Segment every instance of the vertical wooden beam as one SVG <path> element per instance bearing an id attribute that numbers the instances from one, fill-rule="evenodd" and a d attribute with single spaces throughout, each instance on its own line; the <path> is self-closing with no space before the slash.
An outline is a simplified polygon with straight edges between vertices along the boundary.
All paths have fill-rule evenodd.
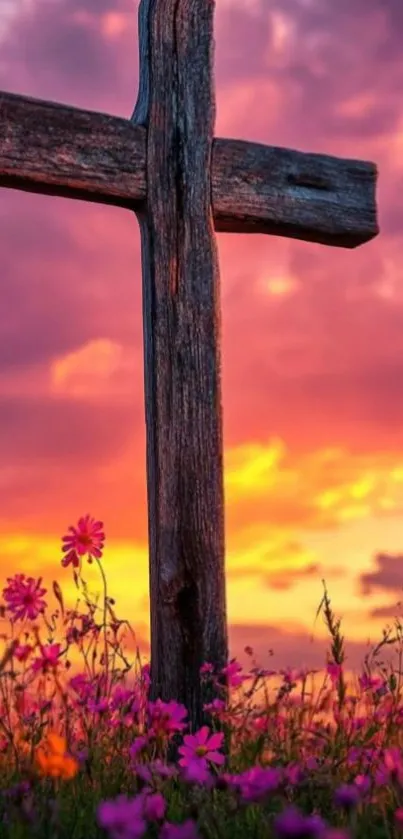
<path id="1" fill-rule="evenodd" d="M 209 0 L 142 0 L 139 11 L 140 73 L 139 97 L 132 120 L 147 126 L 147 207 L 138 215 L 142 239 L 143 298 L 151 614 L 151 690 L 153 698 L 174 699 L 186 704 L 193 727 L 203 722 L 202 705 L 209 697 L 201 686 L 199 668 L 206 659 L 219 668 L 227 664 L 227 643 L 224 547 L 223 452 L 221 392 L 219 267 L 212 215 L 210 173 L 215 117 L 215 102 L 213 86 L 213 2 Z"/>

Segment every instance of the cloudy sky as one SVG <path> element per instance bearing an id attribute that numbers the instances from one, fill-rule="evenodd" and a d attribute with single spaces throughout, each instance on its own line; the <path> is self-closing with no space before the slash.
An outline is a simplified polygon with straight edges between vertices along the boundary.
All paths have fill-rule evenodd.
<path id="1" fill-rule="evenodd" d="M 393 619 L 403 583 L 403 118 L 401 94 L 403 83 L 403 5 L 397 0 L 218 0 L 215 21 L 216 47 L 217 135 L 369 160 L 378 163 L 380 237 L 353 252 L 272 237 L 218 235 L 222 287 L 223 363 L 228 605 L 233 653 L 249 642 L 263 655 L 272 646 L 278 664 L 319 664 L 323 659 L 325 634 L 320 622 L 315 627 L 315 644 L 310 640 L 324 576 L 350 642 L 350 664 L 360 660 L 368 637 L 377 640 L 386 621 Z M 67 525 L 86 512 L 104 520 L 108 541 L 105 563 L 120 615 L 130 618 L 144 640 L 148 632 L 148 592 L 140 242 L 135 216 L 124 210 L 3 190 L 0 194 L 0 543 L 3 577 L 17 570 L 58 580 L 71 591 L 70 574 L 60 568 L 59 539 Z M 0 89 L 129 117 L 138 94 L 137 0 L 0 0 Z"/>

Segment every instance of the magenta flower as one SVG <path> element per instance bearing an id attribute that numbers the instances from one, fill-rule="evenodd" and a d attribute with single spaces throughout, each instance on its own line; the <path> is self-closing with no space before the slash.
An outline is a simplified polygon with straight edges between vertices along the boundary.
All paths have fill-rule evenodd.
<path id="1" fill-rule="evenodd" d="M 200 668 L 200 675 L 208 675 L 213 674 L 214 670 L 214 668 L 212 664 L 208 662 L 204 662 Z"/>
<path id="2" fill-rule="evenodd" d="M 182 774 L 185 781 L 191 784 L 198 784 L 212 789 L 213 783 L 213 779 L 206 762 L 199 759 L 191 761 L 184 766 L 182 766 Z"/>
<path id="3" fill-rule="evenodd" d="M 90 699 L 87 703 L 87 707 L 90 712 L 94 713 L 103 714 L 109 710 L 109 700 L 105 698 L 101 698 L 98 702 Z"/>
<path id="4" fill-rule="evenodd" d="M 403 790 L 403 759 L 400 749 L 396 747 L 390 747 L 384 750 L 382 762 L 375 774 L 375 780 L 377 785 L 387 785 L 397 783 Z"/>
<path id="5" fill-rule="evenodd" d="M 22 645 L 18 644 L 14 651 L 14 654 L 18 661 L 23 662 L 27 661 L 32 650 L 32 647 L 29 645 Z"/>
<path id="6" fill-rule="evenodd" d="M 141 839 L 146 832 L 147 826 L 144 816 L 144 796 L 140 795 L 133 799 L 128 799 L 125 795 L 121 795 L 114 800 L 104 801 L 100 803 L 97 812 L 97 816 L 98 824 L 108 832 L 111 839 Z"/>
<path id="7" fill-rule="evenodd" d="M 244 802 L 253 803 L 259 802 L 270 793 L 277 791 L 283 779 L 282 771 L 277 768 L 255 766 L 238 775 L 232 776 L 229 783 L 239 789 L 240 795 Z"/>
<path id="8" fill-rule="evenodd" d="M 228 687 L 236 687 L 242 684 L 246 677 L 245 675 L 238 675 L 242 672 L 242 667 L 234 658 L 226 667 L 222 668 L 221 673 L 226 676 Z"/>
<path id="9" fill-rule="evenodd" d="M 178 772 L 176 767 L 172 764 L 166 764 L 159 758 L 146 764 L 134 764 L 133 771 L 146 783 L 152 785 L 155 781 L 155 777 L 160 778 L 172 778 L 177 776 Z"/>
<path id="10" fill-rule="evenodd" d="M 8 585 L 3 590 L 3 596 L 7 604 L 7 608 L 12 614 L 12 621 L 23 620 L 27 618 L 34 621 L 39 615 L 45 611 L 47 605 L 43 598 L 47 591 L 45 588 L 41 588 L 42 578 L 35 580 L 31 577 L 27 577 L 23 574 L 16 574 L 13 578 L 7 578 Z"/>
<path id="11" fill-rule="evenodd" d="M 144 735 L 138 735 L 135 739 L 129 748 L 129 754 L 132 759 L 137 758 L 139 754 L 146 749 L 149 743 L 148 737 Z"/>
<path id="12" fill-rule="evenodd" d="M 326 826 L 325 822 L 318 815 L 305 816 L 298 810 L 291 806 L 286 809 L 274 819 L 274 834 L 277 839 L 316 839 L 323 836 Z"/>
<path id="13" fill-rule="evenodd" d="M 336 790 L 334 798 L 336 806 L 339 806 L 347 811 L 351 811 L 358 805 L 360 798 L 360 792 L 357 786 L 353 784 L 343 784 Z"/>
<path id="14" fill-rule="evenodd" d="M 213 734 L 209 738 L 210 730 L 208 726 L 203 726 L 200 730 L 193 735 L 185 735 L 183 745 L 179 747 L 178 751 L 182 756 L 179 761 L 180 766 L 189 766 L 190 763 L 199 762 L 207 766 L 207 761 L 221 766 L 225 761 L 224 755 L 216 750 L 222 747 L 224 736 L 222 732 Z"/>
<path id="15" fill-rule="evenodd" d="M 379 688 L 383 683 L 383 680 L 379 677 L 368 676 L 365 672 L 360 676 L 358 677 L 358 681 L 361 688 L 364 691 L 375 689 Z"/>
<path id="16" fill-rule="evenodd" d="M 200 835 L 197 828 L 197 823 L 190 819 L 181 824 L 175 824 L 167 822 L 164 824 L 160 833 L 160 839 L 200 839 Z"/>
<path id="17" fill-rule="evenodd" d="M 342 673 L 342 666 L 333 662 L 329 662 L 327 665 L 326 670 L 331 679 L 332 683 L 335 684 L 341 679 Z"/>
<path id="18" fill-rule="evenodd" d="M 144 815 L 148 821 L 162 821 L 165 815 L 166 809 L 166 802 L 162 794 L 158 792 L 154 793 L 146 794 L 144 801 Z"/>
<path id="19" fill-rule="evenodd" d="M 94 557 L 98 559 L 102 557 L 102 553 L 105 539 L 105 534 L 103 530 L 103 522 L 97 520 L 87 515 L 79 519 L 77 527 L 70 526 L 68 529 L 69 533 L 62 538 L 63 545 L 62 550 L 66 555 L 62 560 L 62 566 L 67 567 L 70 563 L 75 568 L 79 567 L 81 557 L 87 554 L 90 564 Z"/>
<path id="20" fill-rule="evenodd" d="M 41 671 L 45 674 L 50 668 L 53 669 L 58 666 L 58 661 L 61 644 L 52 644 L 41 647 L 41 655 L 32 662 L 32 670 L 35 672 Z"/>
<path id="21" fill-rule="evenodd" d="M 182 731 L 187 725 L 182 721 L 187 715 L 187 711 L 184 706 L 172 700 L 166 703 L 159 699 L 154 702 L 148 702 L 148 712 L 150 720 L 150 726 L 148 732 L 150 736 L 159 737 L 168 737 L 174 733 Z"/>

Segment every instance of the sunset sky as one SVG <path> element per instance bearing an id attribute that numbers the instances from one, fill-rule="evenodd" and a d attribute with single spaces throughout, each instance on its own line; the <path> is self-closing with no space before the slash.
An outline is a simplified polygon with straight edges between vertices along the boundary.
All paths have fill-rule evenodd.
<path id="1" fill-rule="evenodd" d="M 359 664 L 369 639 L 378 640 L 385 622 L 392 622 L 403 584 L 403 180 L 403 0 L 218 0 L 215 15 L 217 112 L 216 135 L 375 161 L 379 169 L 378 189 L 380 236 L 357 250 L 347 251 L 272 237 L 222 234 L 218 236 L 222 289 L 224 414 L 228 608 L 233 655 L 252 643 L 263 662 L 268 648 L 274 648 L 276 666 L 323 663 L 325 632 L 321 621 L 313 625 L 325 577 L 335 610 L 342 617 L 351 667 Z M 68 525 L 87 512 L 104 521 L 107 535 L 105 566 L 120 617 L 129 617 L 143 640 L 148 636 L 148 580 L 140 240 L 136 218 L 128 211 L 1 189 L 0 194 L 0 549 L 3 577 L 18 571 L 43 577 L 48 587 L 55 578 L 72 594 L 71 571 L 60 568 L 60 538 Z M 137 3 L 132 0 L 0 0 L 0 89 L 130 118 L 138 94 Z"/>

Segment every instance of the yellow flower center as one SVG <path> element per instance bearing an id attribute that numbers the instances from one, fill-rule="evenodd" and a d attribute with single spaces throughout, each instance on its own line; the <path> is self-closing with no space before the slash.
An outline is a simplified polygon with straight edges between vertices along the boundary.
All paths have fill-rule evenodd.
<path id="1" fill-rule="evenodd" d="M 205 755 L 208 751 L 207 747 L 202 745 L 201 745 L 196 748 L 196 754 L 201 757 Z"/>

